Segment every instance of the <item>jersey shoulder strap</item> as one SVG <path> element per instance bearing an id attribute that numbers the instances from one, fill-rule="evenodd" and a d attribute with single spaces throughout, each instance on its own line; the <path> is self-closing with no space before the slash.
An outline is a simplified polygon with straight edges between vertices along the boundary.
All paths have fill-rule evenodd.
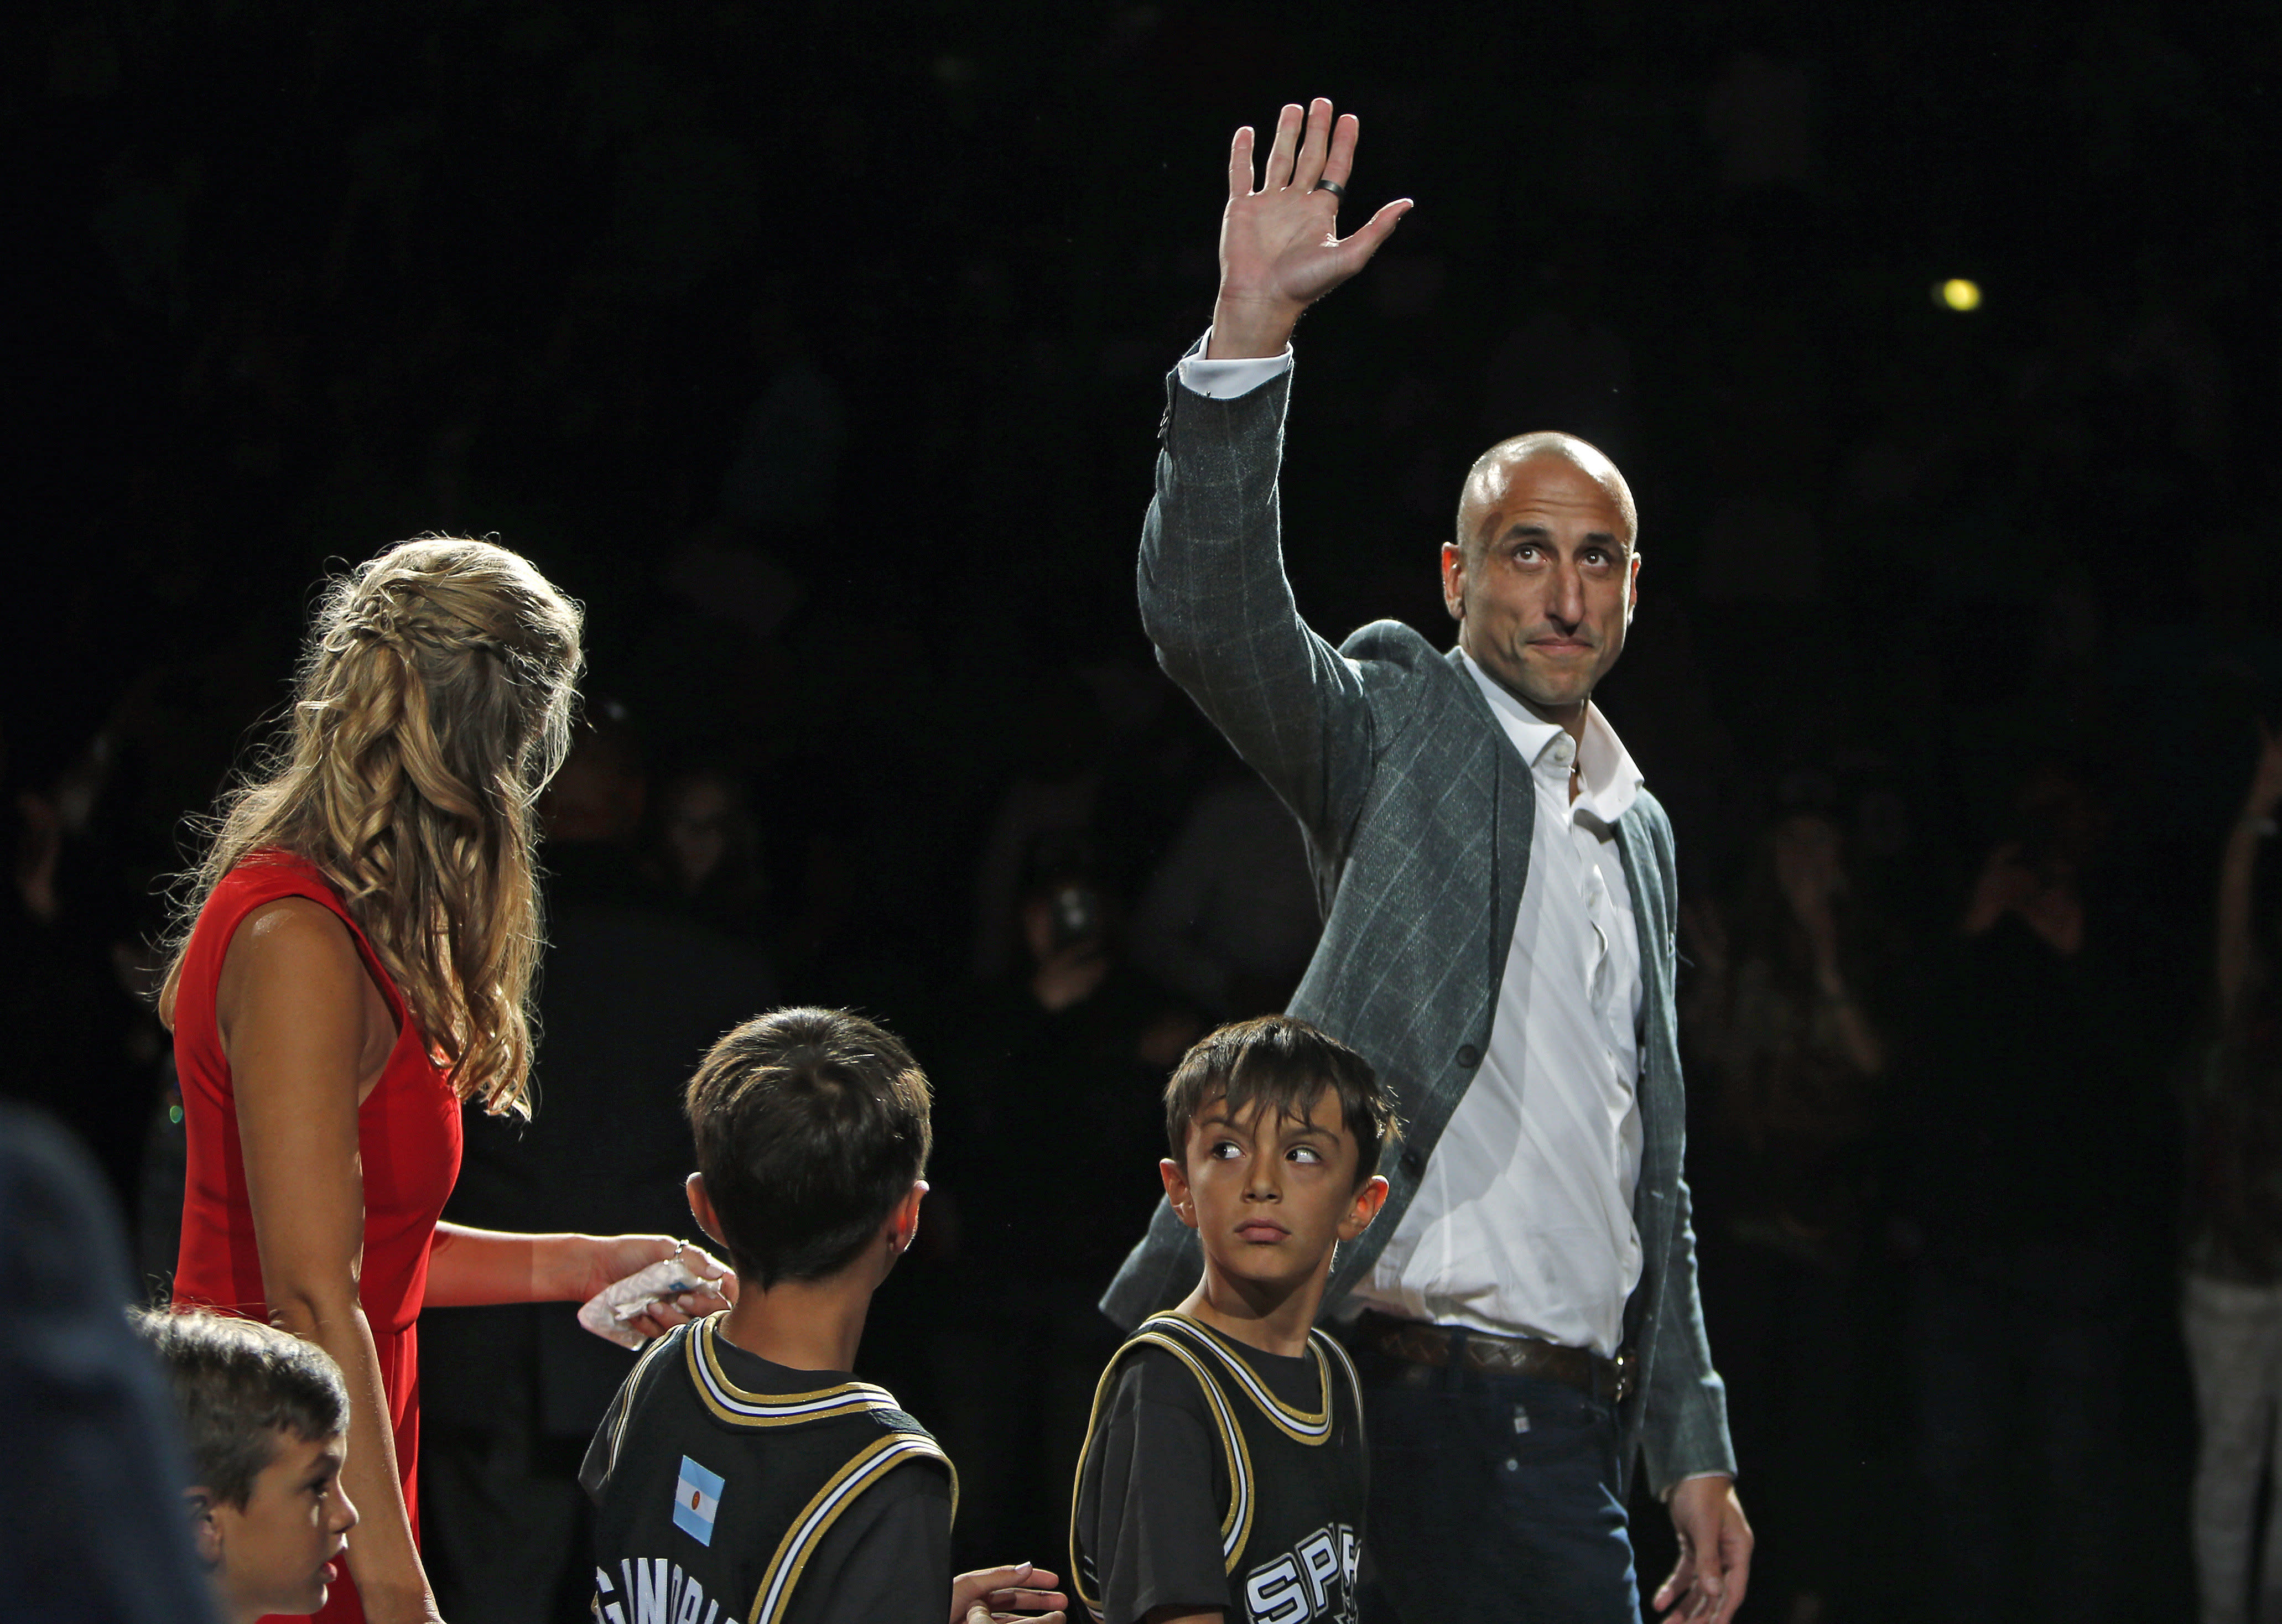
<path id="1" fill-rule="evenodd" d="M 1319 1326 L 1310 1330 L 1310 1339 L 1321 1357 L 1327 1357 L 1330 1366 L 1339 1371 L 1359 1433 L 1363 1422 L 1363 1405 L 1359 1375 L 1346 1348 L 1335 1336 Z M 1326 1409 L 1331 1408 L 1331 1383 L 1327 1380 L 1325 1386 Z"/>
<path id="2" fill-rule="evenodd" d="M 1234 1573 L 1249 1537 L 1254 1512 L 1254 1476 L 1250 1450 L 1230 1394 L 1217 1377 L 1210 1353 L 1199 1345 L 1194 1323 L 1168 1312 L 1147 1318 L 1112 1357 L 1098 1384 L 1078 1473 L 1073 1487 L 1073 1584 L 1088 1610 L 1098 1617 L 1102 1598 L 1087 1593 L 1086 1566 L 1076 1550 L 1077 1498 L 1084 1474 L 1084 1462 L 1098 1441 L 1102 1416 L 1120 1373 L 1132 1355 L 1145 1348 L 1158 1348 L 1176 1358 L 1196 1380 L 1213 1420 L 1229 1480 L 1229 1498 L 1219 1526 L 1224 1571 Z"/>
<path id="3" fill-rule="evenodd" d="M 950 1476 L 953 1519 L 957 1512 L 958 1484 L 956 1470 L 934 1438 L 911 1417 L 891 1407 L 885 1412 L 874 1411 L 870 1418 L 879 1424 L 880 1434 L 863 1445 L 809 1500 L 789 1524 L 764 1571 L 747 1624 L 780 1624 L 801 1575 L 828 1531 L 854 1502 L 894 1469 L 910 1463 L 933 1461 Z"/>
<path id="4" fill-rule="evenodd" d="M 615 1473 L 630 1419 L 645 1391 L 645 1386 L 662 1365 L 671 1368 L 671 1350 L 679 1343 L 689 1340 L 695 1327 L 687 1322 L 654 1339 L 644 1350 L 622 1385 L 610 1421 L 610 1438 L 602 1480 L 608 1481 Z"/>

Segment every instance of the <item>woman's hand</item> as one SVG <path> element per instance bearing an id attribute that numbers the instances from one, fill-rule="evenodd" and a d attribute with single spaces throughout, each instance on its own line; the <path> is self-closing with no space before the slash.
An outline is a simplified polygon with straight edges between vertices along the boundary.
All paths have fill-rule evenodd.
<path id="1" fill-rule="evenodd" d="M 678 1258 L 692 1277 L 703 1283 L 701 1289 L 671 1300 L 663 1300 L 649 1312 L 627 1322 L 629 1327 L 646 1336 L 656 1336 L 677 1325 L 718 1311 L 735 1301 L 736 1283 L 734 1272 L 703 1249 L 673 1237 L 657 1235 L 569 1236 L 552 1238 L 557 1255 L 553 1265 L 563 1287 L 548 1295 L 584 1302 L 613 1283 L 655 1263 Z"/>

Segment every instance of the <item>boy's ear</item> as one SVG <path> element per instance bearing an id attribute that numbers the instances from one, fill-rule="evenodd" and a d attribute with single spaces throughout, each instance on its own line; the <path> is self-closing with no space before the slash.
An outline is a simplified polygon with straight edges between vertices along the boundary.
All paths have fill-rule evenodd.
<path id="1" fill-rule="evenodd" d="M 898 1256 L 913 1244 L 918 1232 L 920 1204 L 930 1187 L 924 1179 L 914 1180 L 911 1188 L 890 1213 L 887 1226 L 892 1251 Z"/>
<path id="2" fill-rule="evenodd" d="M 693 1171 L 685 1181 L 686 1198 L 694 1219 L 703 1232 L 717 1245 L 726 1250 L 726 1243 L 722 1235 L 715 1211 L 705 1189 L 702 1173 Z"/>
<path id="3" fill-rule="evenodd" d="M 1350 1241 L 1360 1236 L 1376 1218 L 1388 1196 L 1390 1188 L 1388 1180 L 1384 1176 L 1373 1175 L 1357 1189 L 1348 1213 L 1339 1224 L 1337 1232 L 1339 1240 Z"/>
<path id="4" fill-rule="evenodd" d="M 184 1490 L 184 1502 L 190 1516 L 195 1547 L 200 1561 L 210 1570 L 220 1566 L 223 1553 L 223 1540 L 213 1497 L 203 1486 L 193 1486 Z"/>
<path id="5" fill-rule="evenodd" d="M 1192 1230 L 1197 1228 L 1193 1196 L 1182 1163 L 1169 1158 L 1160 1160 L 1160 1177 L 1167 1197 L 1183 1224 Z"/>

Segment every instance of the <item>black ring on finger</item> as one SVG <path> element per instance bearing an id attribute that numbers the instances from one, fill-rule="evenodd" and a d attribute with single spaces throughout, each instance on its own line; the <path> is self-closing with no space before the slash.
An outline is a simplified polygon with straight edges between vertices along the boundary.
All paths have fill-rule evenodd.
<path id="1" fill-rule="evenodd" d="M 1342 183 L 1326 179 L 1319 179 L 1313 190 L 1331 192 L 1337 198 L 1343 199 L 1346 194 L 1346 188 Z"/>

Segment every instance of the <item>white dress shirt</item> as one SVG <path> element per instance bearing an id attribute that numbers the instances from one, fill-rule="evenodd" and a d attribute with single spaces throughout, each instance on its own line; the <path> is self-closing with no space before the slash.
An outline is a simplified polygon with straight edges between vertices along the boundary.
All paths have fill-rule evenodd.
<path id="1" fill-rule="evenodd" d="M 1642 995 L 1638 940 L 1615 828 L 1642 781 L 1606 719 L 1588 704 L 1581 742 L 1535 714 L 1461 656 L 1531 771 L 1537 809 L 1529 867 L 1502 982 L 1486 1053 L 1431 1156 L 1417 1194 L 1356 1297 L 1388 1313 L 1505 1334 L 1524 1334 L 1613 1356 L 1622 1344 L 1625 1304 L 1641 1276 L 1643 1256 L 1632 1210 L 1643 1148 L 1637 1092 Z M 1568 793 L 1572 760 L 1580 793 Z"/>
<path id="2" fill-rule="evenodd" d="M 1642 1254 L 1632 1212 L 1643 1148 L 1637 1092 L 1642 989 L 1637 934 L 1615 829 L 1643 781 L 1629 754 L 1597 709 L 1588 705 L 1581 742 L 1537 716 L 1462 654 L 1461 659 L 1531 771 L 1537 809 L 1531 857 L 1484 1059 L 1432 1154 L 1415 1199 L 1353 1301 L 1399 1317 L 1533 1337 L 1613 1356 L 1622 1345 L 1624 1308 L 1642 1273 Z M 1179 362 L 1181 384 L 1206 398 L 1235 399 L 1290 369 L 1290 346 L 1277 357 L 1208 361 L 1200 348 Z M 1572 761 L 1580 781 L 1575 799 L 1568 793 Z"/>

